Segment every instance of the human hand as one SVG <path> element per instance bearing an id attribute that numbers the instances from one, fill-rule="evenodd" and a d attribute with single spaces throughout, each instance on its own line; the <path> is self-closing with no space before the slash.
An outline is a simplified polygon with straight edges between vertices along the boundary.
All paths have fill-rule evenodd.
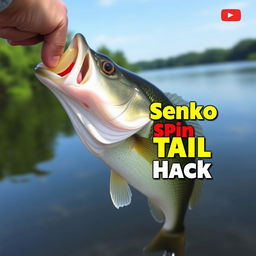
<path id="1" fill-rule="evenodd" d="M 42 50 L 42 59 L 45 65 L 49 67 L 57 66 L 60 56 L 63 52 L 66 40 L 68 20 L 66 6 L 61 0 L 13 0 L 13 2 L 4 10 L 0 14 L 0 37 L 7 39 L 10 45 L 32 45 L 43 41 Z"/>

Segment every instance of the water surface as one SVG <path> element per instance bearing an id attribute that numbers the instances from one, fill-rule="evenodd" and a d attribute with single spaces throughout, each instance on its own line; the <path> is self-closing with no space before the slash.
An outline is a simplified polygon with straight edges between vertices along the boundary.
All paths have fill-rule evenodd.
<path id="1" fill-rule="evenodd" d="M 39 256 L 43 255 L 66 256 L 93 256 L 142 255 L 142 249 L 162 227 L 151 218 L 145 197 L 133 190 L 133 203 L 128 207 L 118 210 L 113 207 L 109 194 L 109 168 L 85 149 L 73 131 L 66 115 L 54 97 L 43 86 L 31 101 L 26 103 L 7 101 L 1 104 L 0 117 L 0 220 L 0 255 L 9 256 Z M 141 73 L 144 78 L 148 79 L 164 91 L 180 94 L 187 100 L 195 100 L 201 105 L 213 104 L 219 109 L 218 120 L 201 122 L 207 137 L 207 147 L 213 151 L 213 172 L 214 180 L 206 182 L 203 194 L 195 208 L 188 212 L 186 219 L 187 239 L 187 255 L 194 256 L 256 255 L 256 205 L 255 201 L 256 173 L 255 163 L 256 155 L 255 146 L 256 126 L 256 62 L 243 62 L 217 65 L 209 65 L 149 71 Z"/>

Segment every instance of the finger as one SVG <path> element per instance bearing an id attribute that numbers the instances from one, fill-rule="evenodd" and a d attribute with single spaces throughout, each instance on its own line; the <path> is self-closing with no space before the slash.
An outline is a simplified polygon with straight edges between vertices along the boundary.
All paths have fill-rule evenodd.
<path id="1" fill-rule="evenodd" d="M 28 39 L 33 37 L 37 35 L 36 34 L 31 32 L 21 31 L 15 28 L 9 27 L 3 27 L 5 28 L 0 28 L 0 37 L 10 40 L 15 41 L 20 41 Z"/>
<path id="2" fill-rule="evenodd" d="M 54 67 L 58 64 L 60 57 L 63 53 L 66 40 L 67 30 L 67 20 L 66 20 L 54 31 L 44 37 L 44 41 L 42 49 L 42 59 L 45 65 L 49 67 Z"/>
<path id="3" fill-rule="evenodd" d="M 22 46 L 29 45 L 34 45 L 39 43 L 43 41 L 43 37 L 42 35 L 38 35 L 36 36 L 25 40 L 17 41 L 8 40 L 8 43 L 13 46 L 22 45 Z"/>

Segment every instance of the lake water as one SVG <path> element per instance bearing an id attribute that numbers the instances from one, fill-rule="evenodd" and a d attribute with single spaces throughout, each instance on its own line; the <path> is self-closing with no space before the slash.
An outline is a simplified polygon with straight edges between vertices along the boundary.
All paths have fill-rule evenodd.
<path id="1" fill-rule="evenodd" d="M 0 103 L 0 221 L 0 256 L 43 256 L 47 255 L 62 256 L 125 256 L 142 255 L 142 249 L 156 234 L 161 226 L 154 221 L 150 215 L 145 197 L 133 190 L 133 203 L 128 207 L 116 210 L 112 204 L 109 194 L 109 168 L 85 149 L 75 134 L 65 114 L 53 96 L 43 86 L 38 85 L 39 90 L 31 101 L 26 104 L 14 101 Z M 144 78 L 148 79 L 164 91 L 178 94 L 187 100 L 194 100 L 203 105 L 215 105 L 219 111 L 218 120 L 202 122 L 207 141 L 207 147 L 213 151 L 213 167 L 211 171 L 215 179 L 205 182 L 203 194 L 195 208 L 186 215 L 187 256 L 213 256 L 240 255 L 247 256 L 256 255 L 256 170 L 255 165 L 256 149 L 256 62 L 244 62 L 215 65 L 209 65 L 150 71 L 140 73 Z"/>

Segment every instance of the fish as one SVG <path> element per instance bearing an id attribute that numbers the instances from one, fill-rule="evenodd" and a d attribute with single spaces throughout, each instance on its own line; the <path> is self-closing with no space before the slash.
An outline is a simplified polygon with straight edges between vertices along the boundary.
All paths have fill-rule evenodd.
<path id="1" fill-rule="evenodd" d="M 162 179 L 154 180 L 152 176 L 152 161 L 158 159 L 156 145 L 152 142 L 154 121 L 150 119 L 150 105 L 154 102 L 161 102 L 163 106 L 188 104 L 181 97 L 172 93 L 164 93 L 154 85 L 132 72 L 116 64 L 108 57 L 91 49 L 82 34 L 76 34 L 68 47 L 61 57 L 58 65 L 54 68 L 49 68 L 41 63 L 36 66 L 35 75 L 59 100 L 69 117 L 75 130 L 83 143 L 88 150 L 106 163 L 111 168 L 110 183 L 110 198 L 117 209 L 130 205 L 132 197 L 131 186 L 139 191 L 147 197 L 152 216 L 158 222 L 163 223 L 161 230 L 144 249 L 145 253 L 156 252 L 162 252 L 177 256 L 185 256 L 185 236 L 184 219 L 188 208 L 193 207 L 201 192 L 202 186 L 202 180 L 178 179 L 166 180 Z M 188 163 L 195 162 L 194 158 L 177 158 L 167 159 L 170 163 L 177 162 L 184 166 Z M 198 136 L 202 134 L 201 126 L 192 123 Z M 180 120 L 184 125 L 192 121 Z M 166 120 L 162 119 L 157 121 L 165 124 Z M 185 137 L 184 144 L 188 143 Z"/>

